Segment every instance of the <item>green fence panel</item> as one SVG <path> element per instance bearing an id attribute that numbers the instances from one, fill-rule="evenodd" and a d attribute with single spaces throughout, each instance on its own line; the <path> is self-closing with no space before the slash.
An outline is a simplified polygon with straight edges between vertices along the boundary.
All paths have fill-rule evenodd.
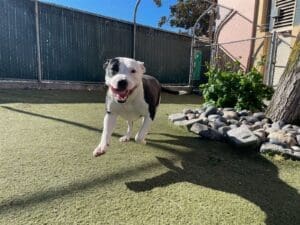
<path id="1" fill-rule="evenodd" d="M 37 79 L 37 52 L 36 41 L 35 18 L 35 10 L 33 1 L 25 0 L 0 0 L 0 79 Z"/>
<path id="2" fill-rule="evenodd" d="M 193 65 L 194 63 L 193 76 L 193 80 L 200 80 L 201 78 L 202 72 L 202 68 L 203 54 L 201 50 L 200 50 L 196 52 L 194 57 L 194 61 Z"/>
<path id="3" fill-rule="evenodd" d="M 59 6 L 38 2 L 38 10 L 41 62 L 42 80 L 57 81 L 104 82 L 104 72 L 101 66 L 106 59 L 119 56 L 132 57 L 133 49 L 133 24 L 118 20 Z M 28 0 L 0 0 L 0 70 L 0 79 L 37 79 L 37 51 L 35 7 L 34 1 Z M 176 84 L 187 84 L 189 77 L 190 48 L 191 38 L 187 36 L 139 25 L 138 24 L 136 40 L 136 59 L 145 62 L 147 73 L 156 77 L 163 83 Z"/>
<path id="4" fill-rule="evenodd" d="M 40 26 L 41 48 L 41 53 L 43 65 L 43 72 L 42 77 L 46 80 L 57 80 L 76 81 L 95 82 L 104 81 L 104 73 L 102 66 L 105 59 L 117 56 L 130 56 L 132 47 L 131 44 L 131 35 L 132 31 L 130 25 L 84 13 L 68 9 L 45 4 L 40 4 Z"/>
<path id="5" fill-rule="evenodd" d="M 137 49 L 136 58 L 140 60 L 145 62 L 146 69 L 148 74 L 152 75 L 159 79 L 161 83 L 188 84 L 189 72 L 190 48 L 191 38 L 186 36 L 164 31 L 159 30 L 147 27 L 139 26 L 137 30 Z"/>

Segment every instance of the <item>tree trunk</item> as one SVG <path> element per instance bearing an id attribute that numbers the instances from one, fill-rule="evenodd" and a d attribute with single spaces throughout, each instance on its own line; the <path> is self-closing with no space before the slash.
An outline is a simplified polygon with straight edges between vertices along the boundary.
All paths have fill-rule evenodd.
<path id="1" fill-rule="evenodd" d="M 300 123 L 300 32 L 297 37 L 284 72 L 280 79 L 278 86 L 271 100 L 266 112 L 266 115 L 274 121 L 282 120 L 286 123 Z"/>

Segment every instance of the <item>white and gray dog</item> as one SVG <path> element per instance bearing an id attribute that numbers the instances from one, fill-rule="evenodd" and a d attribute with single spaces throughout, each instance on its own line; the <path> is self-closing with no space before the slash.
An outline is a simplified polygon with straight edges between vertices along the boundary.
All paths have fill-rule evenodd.
<path id="1" fill-rule="evenodd" d="M 106 113 L 104 118 L 102 135 L 100 143 L 96 148 L 92 154 L 96 157 L 105 153 L 108 147 L 113 130 L 118 116 L 120 116 L 127 120 L 128 126 L 126 134 L 118 140 L 122 142 L 126 142 L 130 140 L 132 132 L 133 122 L 134 121 L 142 117 L 143 121 L 141 128 L 135 136 L 135 141 L 144 144 L 146 143 L 145 138 L 151 123 L 155 116 L 157 108 L 160 102 L 160 98 L 161 90 L 174 94 L 181 94 L 181 92 L 175 91 L 162 87 L 158 81 L 158 80 L 153 77 L 148 75 L 144 75 L 145 71 L 144 63 L 130 58 L 118 57 L 106 61 L 103 66 L 106 72 L 105 79 L 105 83 L 108 88 L 106 99 Z"/>

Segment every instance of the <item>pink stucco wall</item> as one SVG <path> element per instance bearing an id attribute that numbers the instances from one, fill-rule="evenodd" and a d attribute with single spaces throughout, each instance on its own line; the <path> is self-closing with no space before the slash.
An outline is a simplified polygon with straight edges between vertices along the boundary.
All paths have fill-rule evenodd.
<path id="1" fill-rule="evenodd" d="M 224 26 L 221 30 L 219 35 L 218 42 L 221 43 L 246 39 L 252 38 L 254 16 L 255 16 L 255 0 L 219 0 L 218 3 L 227 7 L 232 8 L 240 14 L 235 14 Z M 230 53 L 230 55 L 239 60 L 244 68 L 246 69 L 249 58 L 251 46 L 251 41 L 242 42 L 238 43 L 222 45 L 225 50 Z M 221 9 L 220 11 L 221 19 L 225 17 L 228 12 L 228 10 Z"/>

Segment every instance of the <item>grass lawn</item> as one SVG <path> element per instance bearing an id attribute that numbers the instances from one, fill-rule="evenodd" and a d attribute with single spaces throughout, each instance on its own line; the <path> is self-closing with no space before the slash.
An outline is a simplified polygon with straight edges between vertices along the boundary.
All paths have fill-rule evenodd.
<path id="1" fill-rule="evenodd" d="M 100 138 L 104 109 L 104 94 L 100 92 L 58 91 L 0 90 L 0 224 L 10 225 L 27 224 L 113 224 L 117 225 L 126 224 L 134 225 L 145 224 L 183 224 L 226 224 L 230 225 L 255 224 L 278 224 L 285 225 L 300 224 L 300 162 L 275 156 L 266 157 L 253 153 L 243 153 L 243 149 L 234 149 L 226 144 L 202 140 L 191 134 L 170 124 L 167 120 L 168 114 L 179 112 L 186 107 L 196 108 L 200 102 L 199 96 L 179 96 L 163 95 L 159 112 L 150 132 L 147 145 L 140 145 L 133 142 L 119 144 L 118 139 L 126 130 L 126 123 L 120 119 L 117 124 L 109 151 L 101 158 L 93 158 L 92 153 Z"/>

